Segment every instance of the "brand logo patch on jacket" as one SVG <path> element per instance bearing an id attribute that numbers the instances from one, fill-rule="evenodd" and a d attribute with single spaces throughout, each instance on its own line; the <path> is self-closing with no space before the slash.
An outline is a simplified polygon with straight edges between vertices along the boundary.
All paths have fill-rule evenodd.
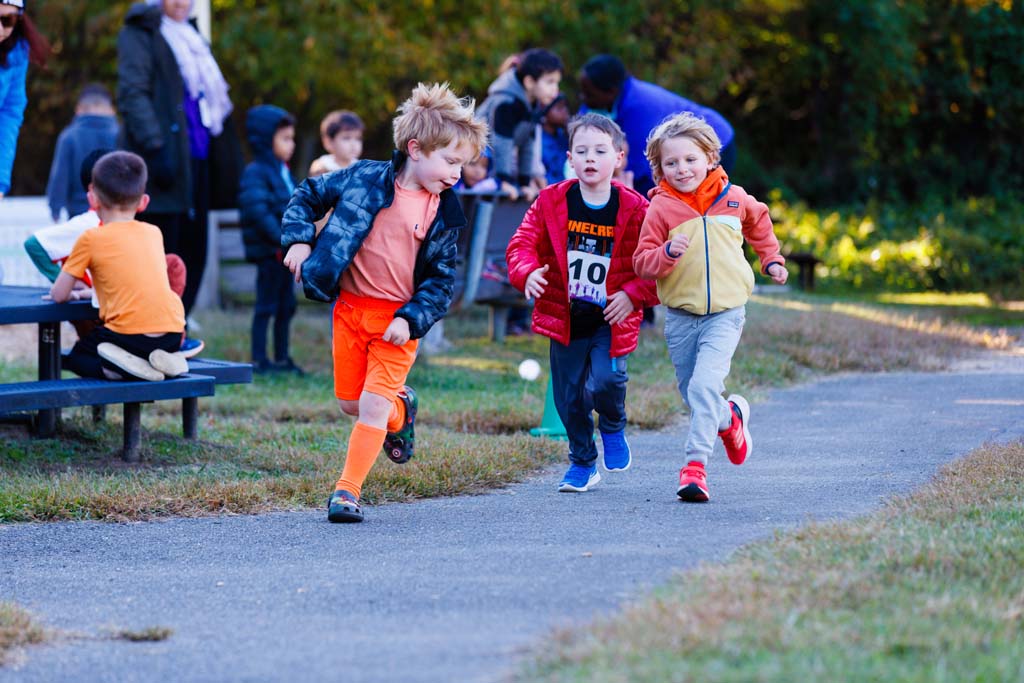
<path id="1" fill-rule="evenodd" d="M 727 206 L 730 208 L 739 208 L 740 204 L 738 201 L 731 201 L 731 200 L 727 202 Z"/>

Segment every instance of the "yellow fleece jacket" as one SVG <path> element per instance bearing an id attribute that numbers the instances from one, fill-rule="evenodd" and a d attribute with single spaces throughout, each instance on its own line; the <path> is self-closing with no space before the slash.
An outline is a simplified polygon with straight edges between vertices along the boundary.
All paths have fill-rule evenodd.
<path id="1" fill-rule="evenodd" d="M 650 193 L 651 201 L 634 255 L 634 269 L 640 277 L 657 280 L 658 297 L 665 305 L 699 315 L 711 314 L 744 305 L 752 292 L 755 277 L 743 253 L 744 238 L 758 254 L 763 274 L 772 263 L 784 264 L 767 206 L 730 182 L 724 172 L 716 168 L 692 195 L 685 198 L 668 185 L 655 187 Z M 669 253 L 668 244 L 676 233 L 686 235 L 690 242 L 685 254 L 673 256 Z"/>

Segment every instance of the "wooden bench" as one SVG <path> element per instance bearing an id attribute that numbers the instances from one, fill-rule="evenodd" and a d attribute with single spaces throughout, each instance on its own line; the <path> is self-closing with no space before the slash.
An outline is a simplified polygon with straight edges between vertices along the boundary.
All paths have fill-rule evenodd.
<path id="1" fill-rule="evenodd" d="M 799 287 L 805 291 L 813 291 L 814 287 L 815 271 L 815 267 L 822 261 L 809 252 L 793 252 L 786 256 L 787 261 L 794 263 L 798 266 L 798 279 Z"/>

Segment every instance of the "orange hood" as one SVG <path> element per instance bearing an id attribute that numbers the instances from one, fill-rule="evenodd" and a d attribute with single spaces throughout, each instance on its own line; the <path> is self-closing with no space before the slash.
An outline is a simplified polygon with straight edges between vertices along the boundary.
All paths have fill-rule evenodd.
<path id="1" fill-rule="evenodd" d="M 670 185 L 667 180 L 663 178 L 658 185 L 650 191 L 649 195 L 652 199 L 658 194 L 666 194 L 684 202 L 699 213 L 704 214 L 729 182 L 729 178 L 720 165 L 708 172 L 707 176 L 694 192 L 690 193 L 681 192 Z"/>

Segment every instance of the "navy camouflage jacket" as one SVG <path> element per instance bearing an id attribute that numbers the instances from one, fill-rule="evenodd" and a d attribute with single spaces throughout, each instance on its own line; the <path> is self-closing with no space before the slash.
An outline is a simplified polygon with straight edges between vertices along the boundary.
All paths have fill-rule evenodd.
<path id="1" fill-rule="evenodd" d="M 396 176 L 407 156 L 397 151 L 390 162 L 362 160 L 345 169 L 306 180 L 296 189 L 283 215 L 281 244 L 285 250 L 298 243 L 311 244 L 312 252 L 302 267 L 302 281 L 307 298 L 329 303 L 339 296 L 339 278 L 352 261 L 372 227 L 377 213 L 392 204 Z M 436 218 L 428 230 L 418 253 L 414 269 L 414 293 L 412 299 L 397 310 L 395 316 L 408 320 L 412 340 L 422 338 L 446 313 L 453 295 L 458 231 L 467 224 L 459 199 L 451 189 L 440 194 L 440 203 Z M 321 233 L 316 237 L 314 223 L 324 216 L 330 208 L 334 212 Z"/>

